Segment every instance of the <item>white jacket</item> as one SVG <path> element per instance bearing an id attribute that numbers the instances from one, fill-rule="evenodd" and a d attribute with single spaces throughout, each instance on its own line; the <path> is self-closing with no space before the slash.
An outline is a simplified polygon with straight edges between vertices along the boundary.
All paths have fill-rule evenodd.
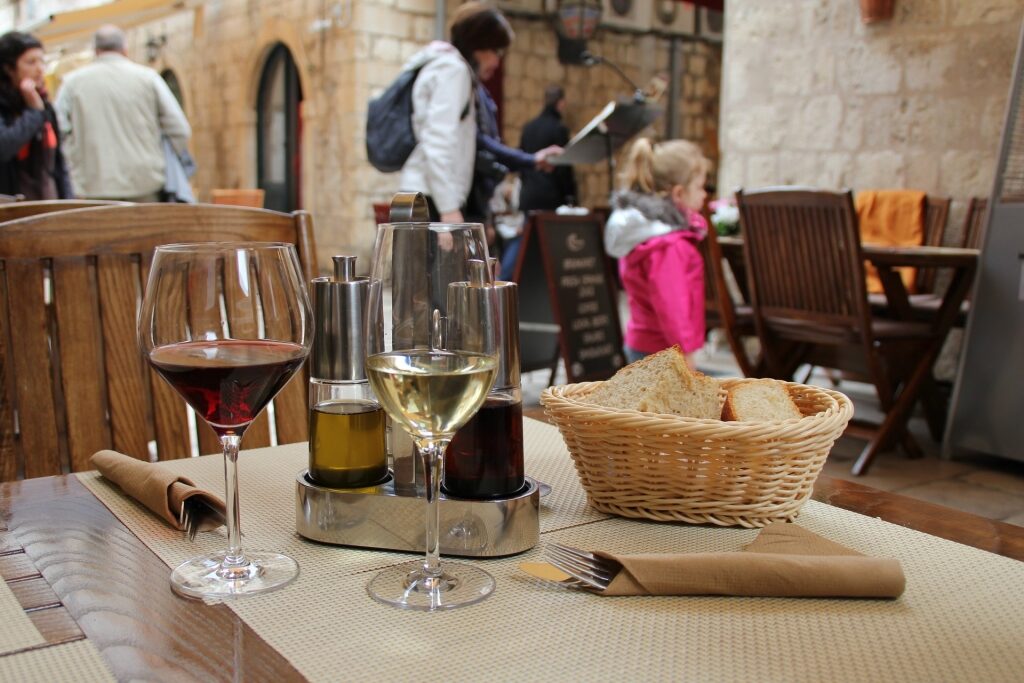
<path id="1" fill-rule="evenodd" d="M 108 52 L 98 55 L 93 63 L 68 74 L 59 91 L 55 107 L 76 196 L 92 198 L 131 198 L 155 193 L 163 188 L 165 179 L 165 160 L 161 136 L 166 135 L 176 150 L 186 150 L 191 131 L 186 117 L 163 79 L 152 69 L 135 63 L 118 53 Z"/>
<path id="2" fill-rule="evenodd" d="M 435 41 L 413 56 L 402 70 L 422 67 L 413 86 L 413 127 L 418 143 L 402 169 L 399 188 L 404 191 L 418 191 L 430 196 L 441 214 L 461 209 L 467 199 L 471 185 L 475 160 L 477 128 L 471 68 L 454 47 L 447 43 Z M 468 113 L 460 119 L 464 110 Z"/>

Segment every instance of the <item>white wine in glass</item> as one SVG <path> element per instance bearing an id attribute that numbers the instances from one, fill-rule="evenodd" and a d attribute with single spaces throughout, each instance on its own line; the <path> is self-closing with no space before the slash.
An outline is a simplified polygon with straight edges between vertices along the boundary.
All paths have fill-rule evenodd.
<path id="1" fill-rule="evenodd" d="M 425 558 L 386 569 L 369 582 L 368 593 L 377 601 L 402 608 L 431 611 L 465 606 L 482 600 L 494 590 L 495 582 L 487 572 L 471 564 L 440 563 L 438 503 L 444 452 L 457 430 L 479 409 L 492 386 L 497 368 L 497 301 L 487 263 L 486 237 L 480 224 L 407 224 L 380 225 L 376 240 L 367 313 L 367 376 L 381 405 L 398 426 L 410 434 L 423 461 L 426 497 Z"/>

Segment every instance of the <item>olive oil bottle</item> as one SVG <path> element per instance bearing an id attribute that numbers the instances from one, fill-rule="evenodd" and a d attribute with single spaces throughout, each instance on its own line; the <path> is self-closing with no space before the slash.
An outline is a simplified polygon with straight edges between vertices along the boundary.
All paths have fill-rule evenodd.
<path id="1" fill-rule="evenodd" d="M 355 276 L 355 256 L 334 256 L 334 277 L 316 278 L 310 283 L 316 331 L 310 361 L 309 480 L 321 486 L 336 488 L 360 488 L 381 483 L 388 477 L 386 434 L 386 416 L 367 381 L 364 368 L 365 336 L 362 328 L 368 292 L 368 278 Z"/>

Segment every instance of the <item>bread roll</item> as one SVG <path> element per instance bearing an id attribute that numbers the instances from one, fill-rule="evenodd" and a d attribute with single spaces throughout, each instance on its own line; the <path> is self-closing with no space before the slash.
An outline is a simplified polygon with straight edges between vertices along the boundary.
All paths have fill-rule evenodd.
<path id="1" fill-rule="evenodd" d="M 674 346 L 644 358 L 621 369 L 609 380 L 603 383 L 586 397 L 587 401 L 603 407 L 626 409 L 707 419 L 720 419 L 721 413 L 720 389 L 717 381 L 689 368 L 678 346 Z"/>
<path id="2" fill-rule="evenodd" d="M 774 421 L 801 418 L 802 414 L 783 383 L 772 379 L 744 380 L 729 387 L 721 419 L 728 421 Z"/>

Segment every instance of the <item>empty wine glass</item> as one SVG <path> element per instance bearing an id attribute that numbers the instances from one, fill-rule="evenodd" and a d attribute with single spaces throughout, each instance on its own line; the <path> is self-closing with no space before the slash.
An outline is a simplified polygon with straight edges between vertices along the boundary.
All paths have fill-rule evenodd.
<path id="1" fill-rule="evenodd" d="M 368 584 L 368 592 L 375 600 L 398 607 L 431 611 L 458 607 L 480 601 L 494 590 L 494 580 L 486 571 L 472 565 L 447 563 L 442 567 L 439 560 L 438 503 L 444 451 L 457 430 L 478 410 L 493 384 L 497 365 L 496 298 L 487 261 L 486 237 L 480 224 L 406 224 L 379 225 L 370 277 L 370 291 L 367 312 L 367 376 L 380 403 L 395 422 L 412 437 L 423 463 L 426 495 L 425 558 L 383 570 Z"/>
<path id="2" fill-rule="evenodd" d="M 237 466 L 239 445 L 244 431 L 300 367 L 309 352 L 312 339 L 312 317 L 294 246 L 281 243 L 197 243 L 166 245 L 156 248 L 139 318 L 139 345 L 154 368 L 216 432 L 224 448 L 228 550 L 191 558 L 171 573 L 172 589 L 187 597 L 216 598 L 263 592 L 284 586 L 298 575 L 298 564 L 280 553 L 241 550 Z"/>

